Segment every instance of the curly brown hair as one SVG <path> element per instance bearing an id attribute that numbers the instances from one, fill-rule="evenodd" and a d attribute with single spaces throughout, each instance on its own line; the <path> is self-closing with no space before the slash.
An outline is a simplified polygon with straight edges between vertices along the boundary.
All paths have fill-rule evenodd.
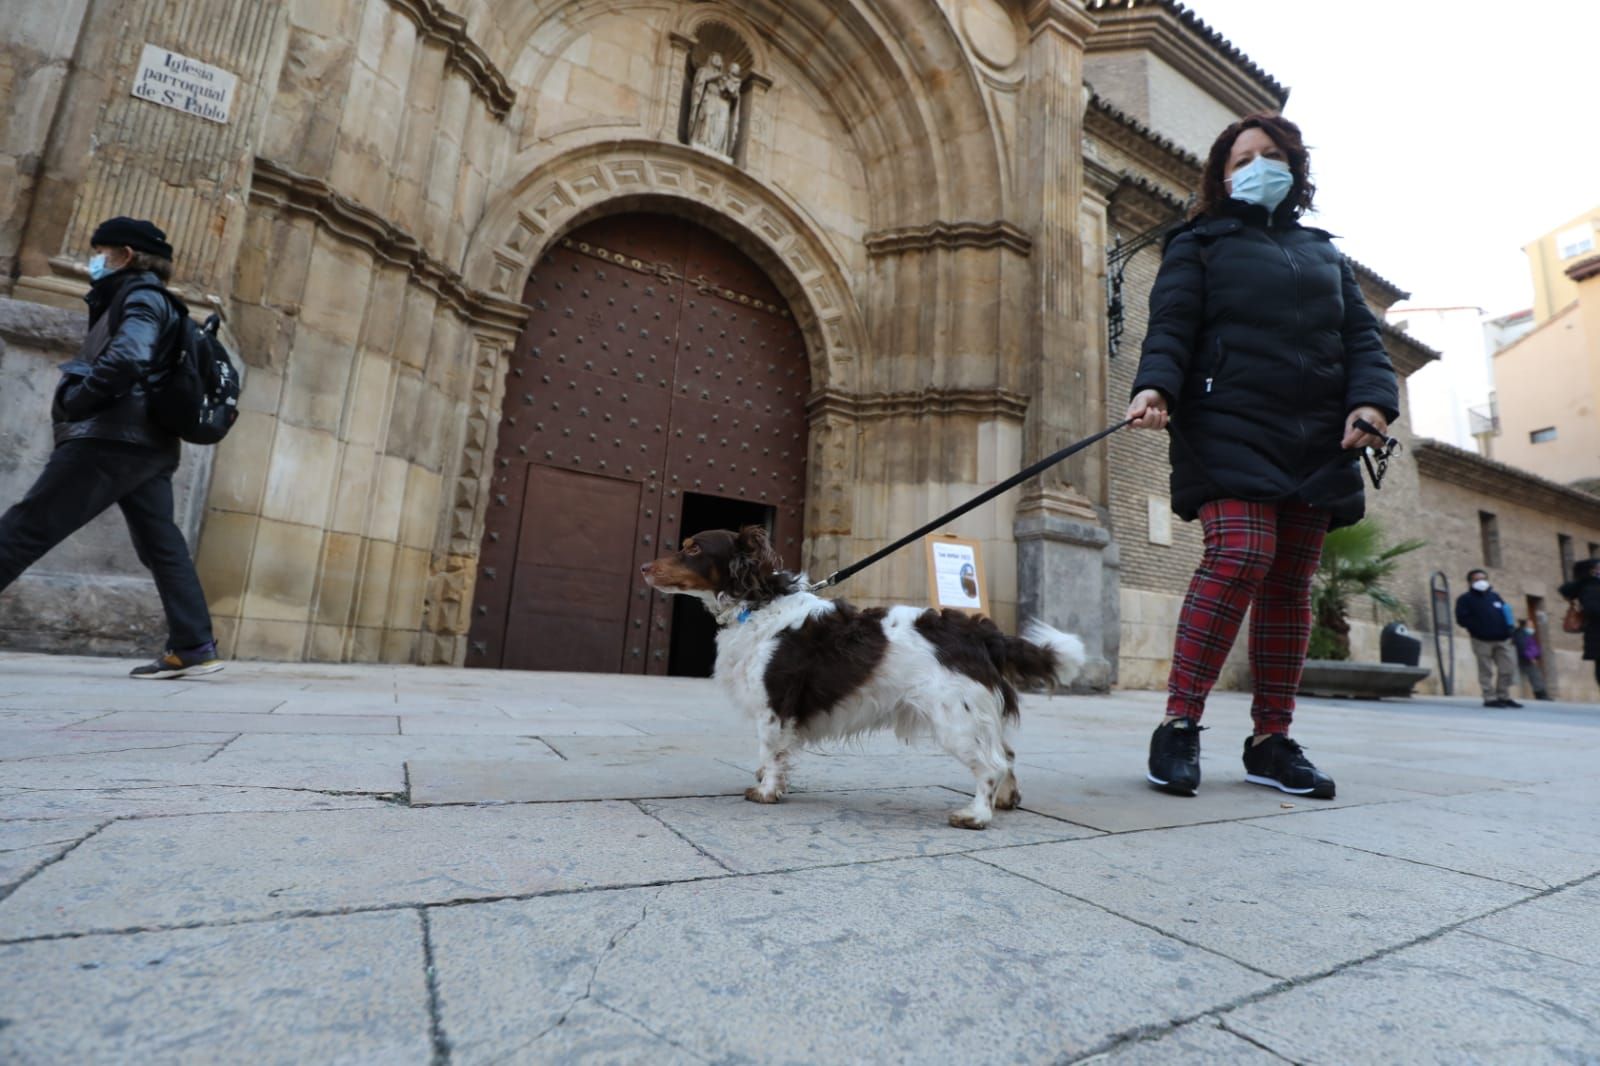
<path id="1" fill-rule="evenodd" d="M 1225 183 L 1227 163 L 1235 141 L 1246 129 L 1256 128 L 1262 130 L 1283 153 L 1293 175 L 1294 183 L 1284 202 L 1297 218 L 1312 208 L 1316 188 L 1310 177 L 1309 153 L 1303 142 L 1300 128 L 1293 122 L 1277 114 L 1263 112 L 1247 116 L 1225 128 L 1211 146 L 1203 169 L 1201 188 L 1191 215 L 1197 217 L 1208 213 L 1229 199 Z"/>

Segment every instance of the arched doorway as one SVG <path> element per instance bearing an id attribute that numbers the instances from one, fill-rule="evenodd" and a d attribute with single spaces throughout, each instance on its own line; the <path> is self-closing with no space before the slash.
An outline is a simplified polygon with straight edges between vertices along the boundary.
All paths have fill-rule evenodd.
<path id="1" fill-rule="evenodd" d="M 611 216 L 583 226 L 549 247 L 531 271 L 522 299 L 534 309 L 510 361 L 465 665 L 482 667 L 694 674 L 710 673 L 713 628 L 698 603 L 654 594 L 638 579 L 639 566 L 676 545 L 681 534 L 754 522 L 767 525 L 787 565 L 798 567 L 803 530 L 809 372 L 804 340 L 786 303 L 761 268 L 728 242 L 694 223 L 673 216 L 641 213 Z"/>

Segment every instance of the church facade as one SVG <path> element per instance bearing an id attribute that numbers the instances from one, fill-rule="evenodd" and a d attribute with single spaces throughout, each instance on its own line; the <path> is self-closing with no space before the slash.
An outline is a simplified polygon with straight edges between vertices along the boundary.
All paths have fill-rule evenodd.
<path id="1" fill-rule="evenodd" d="M 157 220 L 178 250 L 175 283 L 194 305 L 218 311 L 247 371 L 241 421 L 215 453 L 190 456 L 181 504 L 226 653 L 244 657 L 698 673 L 703 620 L 644 588 L 637 567 L 701 527 L 765 523 L 787 563 L 820 576 L 857 559 L 1121 413 L 1157 249 L 1138 238 L 1180 216 L 1210 137 L 1239 114 L 1282 107 L 1288 91 L 1182 5 L 1164 0 L 342 0 L 64 2 L 1 27 L 10 120 L 0 145 L 1 430 L 0 491 L 17 496 L 42 458 L 50 367 L 72 343 L 91 228 L 122 212 Z M 948 528 L 982 545 L 991 611 L 1004 627 L 1034 616 L 1084 635 L 1103 685 L 1142 630 L 1125 625 L 1129 564 L 1167 575 L 1143 555 L 1166 476 L 1153 442 L 1128 439 L 1084 453 Z M 0 604 L 0 633 L 14 646 L 117 650 L 160 634 L 148 583 L 106 519 L 43 561 Z M 926 601 L 925 561 L 913 548 L 852 579 L 840 592 L 861 604 Z M 1399 291 L 1366 271 L 1367 294 L 1381 310 Z M 1396 334 L 1397 364 L 1429 355 Z"/>

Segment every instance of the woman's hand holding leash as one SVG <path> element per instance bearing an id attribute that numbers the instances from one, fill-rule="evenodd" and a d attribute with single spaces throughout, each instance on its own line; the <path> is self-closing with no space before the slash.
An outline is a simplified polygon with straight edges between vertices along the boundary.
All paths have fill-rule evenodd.
<path id="1" fill-rule="evenodd" d="M 1362 406 L 1351 411 L 1347 417 L 1344 436 L 1340 446 L 1346 450 L 1352 450 L 1370 447 L 1381 450 L 1386 444 L 1388 437 L 1387 419 L 1377 408 L 1370 406 Z M 1357 423 L 1366 423 L 1365 428 Z"/>
<path id="2" fill-rule="evenodd" d="M 1134 396 L 1125 414 L 1125 421 L 1135 428 L 1156 429 L 1163 429 L 1167 426 L 1169 415 L 1167 399 L 1158 389 L 1145 389 Z"/>

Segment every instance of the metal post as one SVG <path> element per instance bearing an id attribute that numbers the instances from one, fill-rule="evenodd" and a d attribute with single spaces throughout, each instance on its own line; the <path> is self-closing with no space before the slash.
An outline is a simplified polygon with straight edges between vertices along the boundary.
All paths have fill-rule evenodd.
<path id="1" fill-rule="evenodd" d="M 1448 576 L 1442 571 L 1435 571 L 1430 577 L 1430 596 L 1432 608 L 1435 649 L 1441 683 L 1445 696 L 1453 695 L 1454 667 L 1454 622 Z"/>

